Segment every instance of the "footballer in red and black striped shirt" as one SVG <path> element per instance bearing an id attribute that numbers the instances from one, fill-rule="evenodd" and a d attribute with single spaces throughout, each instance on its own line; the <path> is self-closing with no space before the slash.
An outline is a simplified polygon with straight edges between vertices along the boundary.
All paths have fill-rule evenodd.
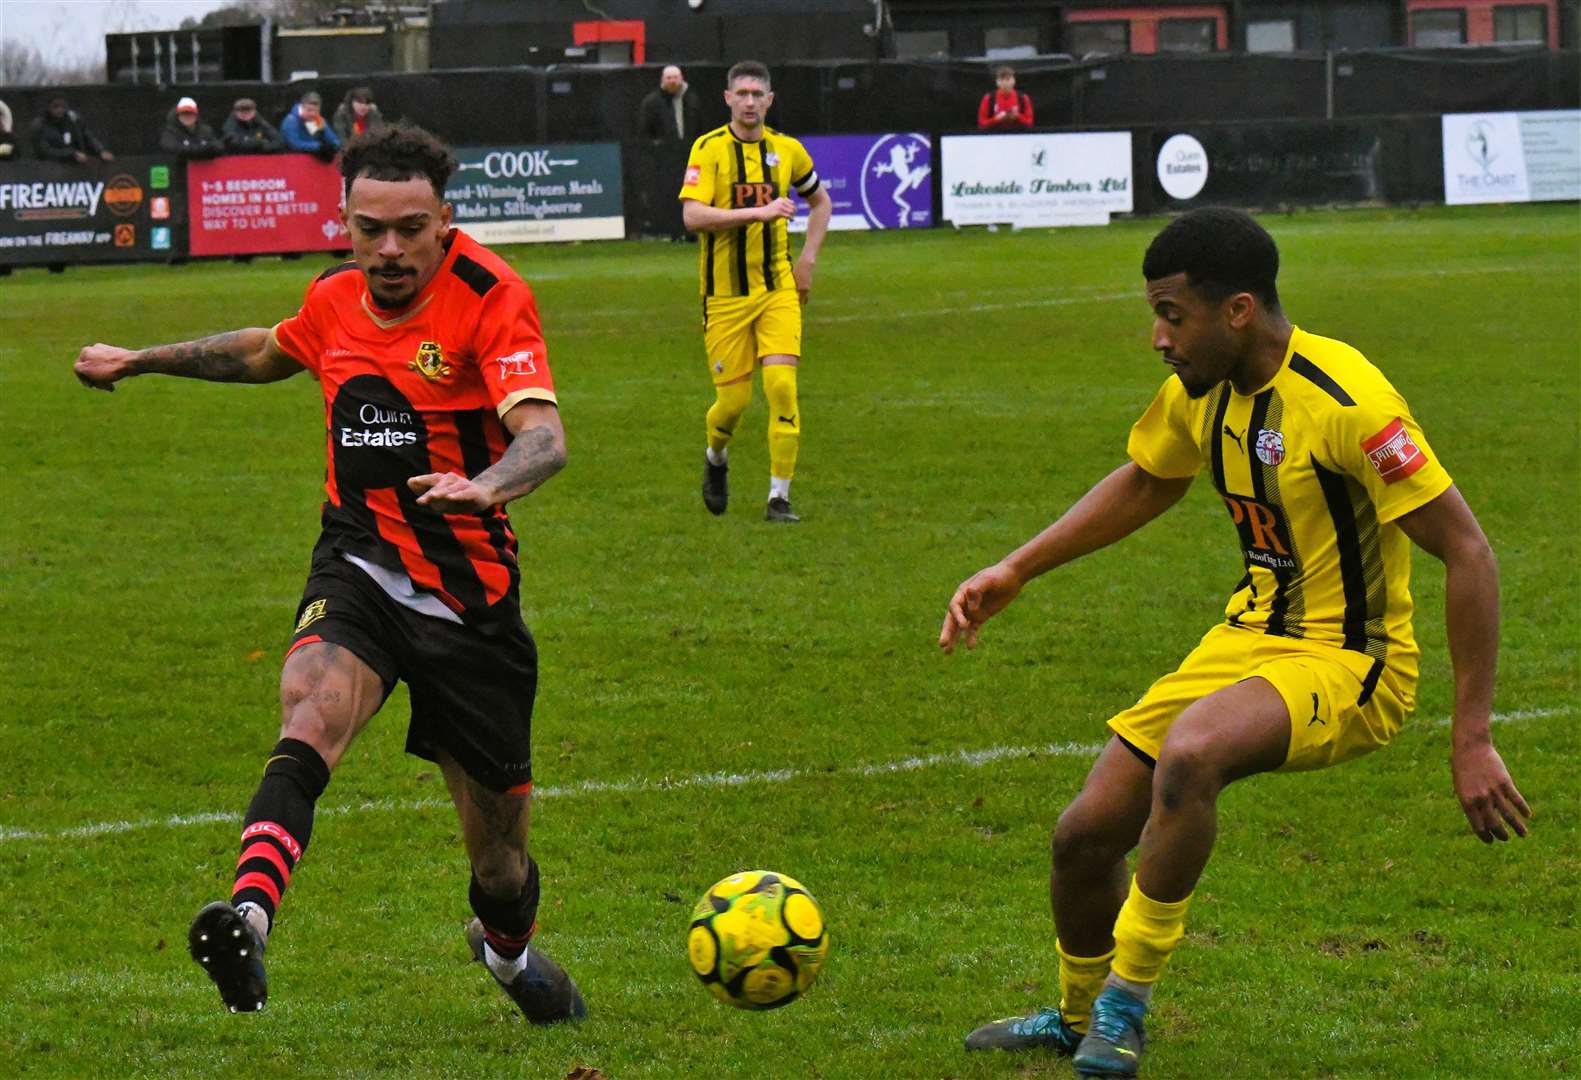
<path id="1" fill-rule="evenodd" d="M 350 140 L 340 160 L 346 195 L 342 216 L 355 258 L 314 280 L 298 313 L 276 325 L 136 351 L 100 344 L 81 349 L 74 371 L 86 386 L 108 390 L 128 376 L 157 373 L 228 382 L 273 382 L 309 370 L 324 386 L 327 464 L 322 527 L 281 678 L 282 732 L 245 818 L 231 899 L 206 906 L 189 927 L 189 949 L 234 1013 L 260 1010 L 268 994 L 262 957 L 284 890 L 308 845 L 315 804 L 345 750 L 401 679 L 409 685 L 412 711 L 406 749 L 440 764 L 457 809 L 472 868 L 468 945 L 531 1022 L 548 1023 L 585 1015 L 581 994 L 561 968 L 531 944 L 539 898 L 539 869 L 527 850 L 531 717 L 537 679 L 536 647 L 520 616 L 518 545 L 503 507 L 535 489 L 565 465 L 564 434 L 533 294 L 508 264 L 452 226 L 444 189 L 457 164 L 443 144 L 419 128 L 400 123 Z"/>
<path id="2" fill-rule="evenodd" d="M 443 241 L 443 258 L 432 277 L 414 297 L 395 311 L 381 307 L 354 261 L 328 271 L 310 286 L 300 312 L 273 328 L 274 346 L 316 375 L 323 385 L 327 428 L 325 501 L 320 549 L 352 555 L 410 579 L 412 584 L 464 619 L 484 618 L 502 600 L 515 611 L 518 580 L 517 542 L 502 504 L 440 515 L 422 503 L 409 481 L 422 475 L 476 475 L 498 462 L 512 439 L 503 419 L 524 402 L 523 414 L 554 413 L 555 395 L 532 291 L 505 262 L 457 229 Z"/>

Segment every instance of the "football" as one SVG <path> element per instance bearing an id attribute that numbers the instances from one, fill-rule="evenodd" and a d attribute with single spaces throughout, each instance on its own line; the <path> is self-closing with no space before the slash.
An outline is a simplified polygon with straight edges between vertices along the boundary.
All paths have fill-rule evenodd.
<path id="1" fill-rule="evenodd" d="M 694 973 L 717 999 L 742 1009 L 759 1010 L 778 1008 L 793 1002 L 812 985 L 827 955 L 829 940 L 822 912 L 814 897 L 794 878 L 768 871 L 746 871 L 726 877 L 708 889 L 694 908 L 687 938 L 688 957 Z"/>

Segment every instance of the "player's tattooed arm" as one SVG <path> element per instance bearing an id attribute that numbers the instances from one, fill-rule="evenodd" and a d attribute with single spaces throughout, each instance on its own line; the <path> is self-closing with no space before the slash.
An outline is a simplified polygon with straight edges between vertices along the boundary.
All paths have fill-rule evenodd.
<path id="1" fill-rule="evenodd" d="M 411 478 L 407 484 L 419 497 L 417 503 L 443 513 L 480 512 L 530 493 L 563 468 L 566 462 L 565 436 L 557 408 L 547 401 L 530 400 L 519 403 L 506 414 L 504 420 L 514 439 L 498 461 L 471 479 L 455 473 L 431 473 Z"/>
<path id="2" fill-rule="evenodd" d="M 81 349 L 73 371 L 85 386 L 110 391 L 119 380 L 141 374 L 164 374 L 220 382 L 262 383 L 284 379 L 302 370 L 302 365 L 280 349 L 269 328 L 247 328 L 188 342 L 157 346 L 141 350 L 129 350 L 100 343 Z"/>

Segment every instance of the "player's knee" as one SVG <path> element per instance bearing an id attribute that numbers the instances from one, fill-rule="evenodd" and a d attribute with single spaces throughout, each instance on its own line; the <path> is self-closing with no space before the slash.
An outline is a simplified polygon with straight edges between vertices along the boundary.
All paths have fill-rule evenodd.
<path id="1" fill-rule="evenodd" d="M 501 898 L 510 898 L 520 895 L 528 877 L 528 864 L 527 853 L 522 848 L 500 844 L 490 844 L 474 854 L 472 861 L 473 874 L 480 888 L 489 896 Z"/>
<path id="2" fill-rule="evenodd" d="M 1189 800 L 1215 797 L 1223 785 L 1223 774 L 1214 741 L 1205 730 L 1177 732 L 1172 730 L 1160 753 L 1155 774 L 1155 800 L 1166 809 L 1174 809 Z"/>
<path id="3" fill-rule="evenodd" d="M 1051 855 L 1056 872 L 1070 873 L 1100 865 L 1107 865 L 1124 856 L 1135 841 L 1116 835 L 1115 825 L 1108 815 L 1093 812 L 1078 799 L 1062 813 L 1051 836 Z"/>
<path id="4" fill-rule="evenodd" d="M 710 422 L 732 431 L 736 424 L 749 406 L 751 399 L 751 384 L 748 380 L 716 387 L 716 401 L 711 413 Z"/>
<path id="5" fill-rule="evenodd" d="M 299 740 L 313 747 L 333 766 L 339 749 L 348 740 L 353 720 L 343 705 L 340 693 L 328 687 L 323 678 L 310 671 L 299 671 L 282 676 L 280 691 L 281 713 L 281 737 Z"/>

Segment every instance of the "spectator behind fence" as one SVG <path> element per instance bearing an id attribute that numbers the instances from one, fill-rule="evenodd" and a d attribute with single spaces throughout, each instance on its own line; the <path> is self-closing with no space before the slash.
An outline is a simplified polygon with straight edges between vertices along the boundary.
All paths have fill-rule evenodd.
<path id="1" fill-rule="evenodd" d="M 279 131 L 258 114 L 256 103 L 252 98 L 240 98 L 234 102 L 232 111 L 222 126 L 222 139 L 224 152 L 230 154 L 270 154 L 285 151 L 285 143 Z"/>
<path id="2" fill-rule="evenodd" d="M 1033 125 L 1033 105 L 1030 96 L 1016 91 L 1014 70 L 1007 66 L 996 69 L 996 90 L 985 95 L 980 104 L 978 116 L 978 128 L 984 131 L 1017 131 L 1030 129 Z"/>
<path id="3" fill-rule="evenodd" d="M 321 112 L 322 98 L 318 93 L 309 91 L 298 102 L 284 117 L 280 126 L 280 133 L 288 150 L 313 154 L 326 161 L 334 160 L 340 148 L 340 141 L 333 129 L 324 121 Z"/>
<path id="4" fill-rule="evenodd" d="M 349 91 L 335 111 L 332 121 L 332 127 L 340 142 L 344 143 L 356 136 L 369 131 L 377 131 L 386 124 L 369 87 L 358 87 Z"/>
<path id="5" fill-rule="evenodd" d="M 4 101 L 0 101 L 0 161 L 10 161 L 16 158 L 13 130 L 12 114 L 10 108 Z"/>
<path id="6" fill-rule="evenodd" d="M 31 131 L 34 154 L 40 160 L 83 163 L 95 158 L 107 161 L 114 161 L 114 156 L 92 132 L 88 130 L 77 113 L 69 108 L 65 97 L 57 95 L 51 99 L 44 114 L 34 120 Z"/>
<path id="7" fill-rule="evenodd" d="M 639 107 L 639 127 L 652 168 L 652 182 L 645 193 L 645 228 L 681 240 L 687 236 L 681 217 L 680 202 L 673 196 L 681 185 L 691 141 L 701 132 L 701 103 L 685 81 L 681 68 L 671 64 L 662 70 L 660 85 L 643 99 Z"/>
<path id="8" fill-rule="evenodd" d="M 195 99 L 183 96 L 167 117 L 159 139 L 161 150 L 184 160 L 206 160 L 219 156 L 223 151 L 222 145 L 211 127 L 202 121 Z"/>

